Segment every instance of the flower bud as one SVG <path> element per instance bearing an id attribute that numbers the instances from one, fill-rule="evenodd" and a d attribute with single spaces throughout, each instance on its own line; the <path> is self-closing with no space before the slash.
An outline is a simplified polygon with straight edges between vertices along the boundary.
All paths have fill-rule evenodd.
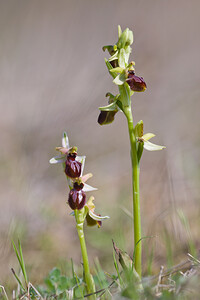
<path id="1" fill-rule="evenodd" d="M 81 168 L 82 164 L 79 162 L 75 160 L 77 155 L 76 153 L 70 153 L 67 155 L 67 159 L 65 163 L 66 167 L 65 168 L 65 173 L 68 177 L 73 178 L 75 178 L 80 177 L 81 173 Z"/>
<path id="2" fill-rule="evenodd" d="M 147 87 L 145 82 L 143 78 L 141 77 L 136 76 L 133 70 L 132 70 L 128 72 L 128 79 L 127 77 L 126 81 L 130 87 L 132 91 L 141 92 L 145 91 Z"/>
<path id="3" fill-rule="evenodd" d="M 82 190 L 84 186 L 84 184 L 82 183 L 79 184 L 75 182 L 73 188 L 69 193 L 68 203 L 71 209 L 73 210 L 77 209 L 79 210 L 83 208 L 85 206 L 86 202 L 86 195 L 84 191 Z"/>

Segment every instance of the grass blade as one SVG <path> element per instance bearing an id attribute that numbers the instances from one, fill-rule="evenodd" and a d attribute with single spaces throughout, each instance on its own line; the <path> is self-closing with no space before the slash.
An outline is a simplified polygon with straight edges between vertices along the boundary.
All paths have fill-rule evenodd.
<path id="1" fill-rule="evenodd" d="M 21 244 L 19 239 L 18 241 L 19 250 L 21 261 L 21 267 L 22 271 L 25 281 L 25 282 L 28 287 L 28 280 L 26 271 L 25 266 L 25 265 L 23 257 L 22 249 Z"/>

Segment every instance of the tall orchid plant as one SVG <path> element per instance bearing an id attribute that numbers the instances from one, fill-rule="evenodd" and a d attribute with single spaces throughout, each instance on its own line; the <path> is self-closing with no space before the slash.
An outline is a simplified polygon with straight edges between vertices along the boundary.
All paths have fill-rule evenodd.
<path id="1" fill-rule="evenodd" d="M 109 60 L 105 59 L 106 66 L 110 74 L 113 78 L 113 83 L 118 86 L 119 93 L 115 95 L 109 93 L 105 94 L 108 99 L 108 105 L 100 108 L 100 112 L 98 122 L 101 125 L 111 124 L 114 120 L 115 114 L 119 111 L 123 112 L 127 120 L 129 133 L 132 171 L 133 210 L 134 234 L 135 269 L 141 278 L 141 253 L 142 249 L 141 244 L 141 226 L 140 203 L 140 189 L 139 184 L 140 160 L 143 152 L 143 148 L 150 151 L 161 150 L 166 147 L 156 145 L 148 141 L 156 135 L 151 133 L 143 134 L 143 122 L 142 120 L 134 126 L 133 121 L 133 117 L 131 105 L 131 96 L 136 92 L 142 92 L 146 90 L 147 86 L 143 78 L 136 75 L 135 72 L 135 62 L 129 62 L 129 57 L 131 53 L 131 45 L 133 42 L 133 32 L 127 28 L 122 32 L 121 27 L 118 25 L 118 42 L 114 45 L 108 45 L 103 47 L 104 52 L 106 49 L 110 55 Z"/>

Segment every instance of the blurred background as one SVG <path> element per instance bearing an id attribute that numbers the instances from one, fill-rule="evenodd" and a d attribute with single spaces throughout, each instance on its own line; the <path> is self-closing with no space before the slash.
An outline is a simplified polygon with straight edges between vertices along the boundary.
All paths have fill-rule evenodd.
<path id="1" fill-rule="evenodd" d="M 61 145 L 62 132 L 66 130 L 70 139 L 70 144 L 78 146 L 79 155 L 87 155 L 85 172 L 92 172 L 94 176 L 88 183 L 99 188 L 94 194 L 96 201 L 96 212 L 111 216 L 110 220 L 105 221 L 102 228 L 86 228 L 87 241 L 91 264 L 97 256 L 105 271 L 112 272 L 113 268 L 112 249 L 112 239 L 131 255 L 133 241 L 132 218 L 126 213 L 132 211 L 131 190 L 131 175 L 128 133 L 126 121 L 121 113 L 117 113 L 114 124 L 104 126 L 97 125 L 98 107 L 108 103 L 104 95 L 108 92 L 117 93 L 117 89 L 107 71 L 104 60 L 107 54 L 102 52 L 102 45 L 113 44 L 117 41 L 117 24 L 121 25 L 122 29 L 129 27 L 134 33 L 134 41 L 131 59 L 136 61 L 136 75 L 144 77 L 148 88 L 144 93 L 135 93 L 133 97 L 133 107 L 135 123 L 143 119 L 145 132 L 152 132 L 156 134 L 153 142 L 167 146 L 165 150 L 158 152 L 144 152 L 141 165 L 141 195 L 143 236 L 154 236 L 143 241 L 143 272 L 146 273 L 151 263 L 152 273 L 157 272 L 162 264 L 167 267 L 185 260 L 188 251 L 198 253 L 200 228 L 200 199 L 199 195 L 200 163 L 200 137 L 199 133 L 200 89 L 200 37 L 199 33 L 200 21 L 200 2 L 196 0 L 163 1 L 159 0 L 92 1 L 86 0 L 69 1 L 65 0 L 4 1 L 0 0 L 0 96 L 1 106 L 0 117 L 1 139 L 0 174 L 1 178 L 0 221 L 0 283 L 8 285 L 14 282 L 9 268 L 13 267 L 18 270 L 17 260 L 10 241 L 21 240 L 31 282 L 39 284 L 53 266 L 59 266 L 64 270 L 71 257 L 78 266 L 82 260 L 73 218 L 67 205 L 68 189 L 61 165 L 50 165 L 48 161 L 51 157 L 56 155 L 55 147 Z"/>

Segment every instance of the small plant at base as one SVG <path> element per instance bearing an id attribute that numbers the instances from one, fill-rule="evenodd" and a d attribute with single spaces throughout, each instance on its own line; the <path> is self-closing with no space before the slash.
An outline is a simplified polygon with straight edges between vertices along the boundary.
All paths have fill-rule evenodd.
<path id="1" fill-rule="evenodd" d="M 105 94 L 109 97 L 108 105 L 100 108 L 100 114 L 98 118 L 98 123 L 101 125 L 105 125 L 114 121 L 114 116 L 118 111 L 122 111 L 127 119 L 130 143 L 131 153 L 132 175 L 133 206 L 134 235 L 135 261 L 135 269 L 141 278 L 141 227 L 140 204 L 139 178 L 140 166 L 140 161 L 144 148 L 150 151 L 160 150 L 166 147 L 156 145 L 148 141 L 156 135 L 151 133 L 143 134 L 143 121 L 138 122 L 134 128 L 133 121 L 133 117 L 131 105 L 131 96 L 136 92 L 142 92 L 146 90 L 147 86 L 143 78 L 135 75 L 135 70 L 134 68 L 135 64 L 133 61 L 129 62 L 129 58 L 131 51 L 131 45 L 133 42 L 133 32 L 127 28 L 122 32 L 121 27 L 118 25 L 118 42 L 114 45 L 103 46 L 103 51 L 107 50 L 111 56 L 108 60 L 104 59 L 110 75 L 113 77 L 113 81 L 118 87 L 120 93 L 115 96 L 110 93 Z"/>
<path id="2" fill-rule="evenodd" d="M 70 147 L 68 137 L 64 132 L 62 140 L 62 147 L 58 147 L 56 148 L 61 154 L 49 160 L 51 164 L 62 163 L 67 179 L 70 190 L 68 198 L 68 204 L 73 211 L 71 214 L 75 217 L 77 231 L 78 233 L 81 249 L 83 262 L 84 274 L 88 295 L 88 299 L 96 299 L 95 291 L 95 287 L 94 283 L 93 278 L 90 272 L 88 257 L 84 234 L 83 227 L 84 222 L 86 219 L 88 226 L 98 225 L 100 228 L 102 220 L 109 218 L 108 216 L 103 217 L 94 213 L 95 207 L 94 202 L 94 197 L 90 197 L 86 203 L 86 192 L 95 190 L 97 189 L 90 186 L 85 183 L 92 175 L 91 173 L 87 174 L 83 176 L 83 172 L 85 161 L 86 156 L 77 156 L 77 147 Z"/>

